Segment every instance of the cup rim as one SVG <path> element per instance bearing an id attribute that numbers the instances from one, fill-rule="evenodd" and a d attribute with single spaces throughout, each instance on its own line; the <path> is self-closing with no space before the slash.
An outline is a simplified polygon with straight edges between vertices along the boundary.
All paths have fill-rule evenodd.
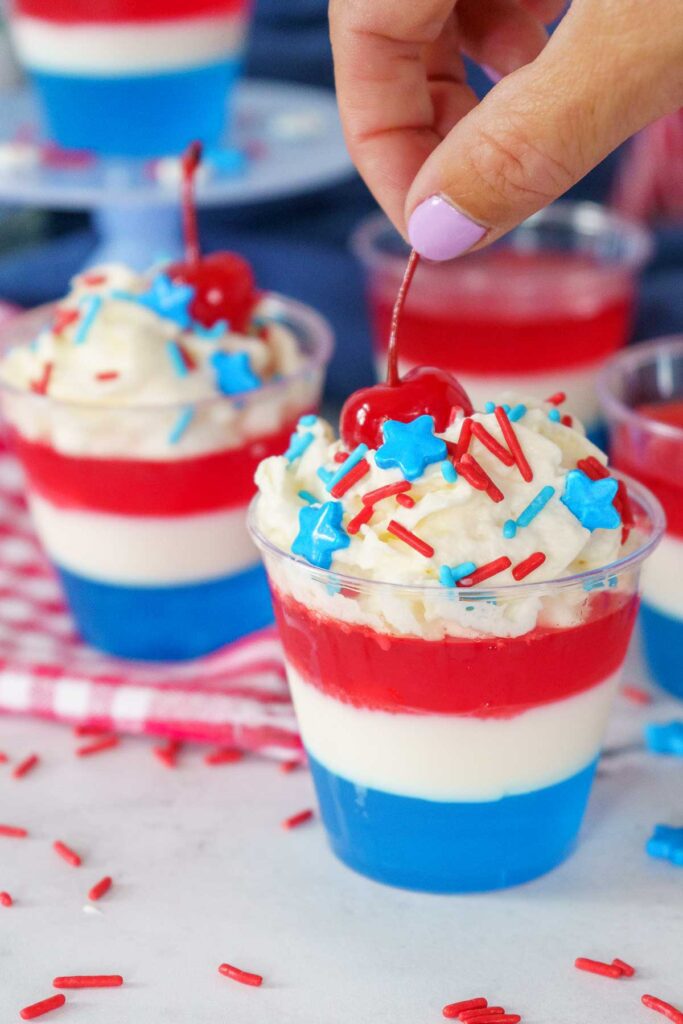
<path id="1" fill-rule="evenodd" d="M 574 588 L 579 584 L 593 583 L 631 568 L 644 561 L 660 542 L 666 527 L 665 513 L 657 497 L 647 488 L 625 473 L 613 470 L 612 475 L 626 484 L 630 496 L 635 498 L 639 505 L 645 512 L 652 528 L 650 535 L 633 551 L 623 557 L 603 566 L 574 574 L 536 582 L 517 582 L 494 586 L 476 586 L 458 591 L 463 595 L 476 594 L 477 599 L 498 597 L 505 598 L 546 594 L 550 590 L 562 590 Z M 419 594 L 444 592 L 449 589 L 434 581 L 422 584 L 408 584 L 348 575 L 331 569 L 323 569 L 313 565 L 300 556 L 279 547 L 267 538 L 256 525 L 256 510 L 261 496 L 258 492 L 249 504 L 247 523 L 249 532 L 256 545 L 262 553 L 268 552 L 286 560 L 290 563 L 299 565 L 323 579 L 354 589 L 387 590 Z"/>
<path id="2" fill-rule="evenodd" d="M 671 334 L 647 340 L 626 348 L 609 360 L 600 370 L 597 377 L 597 390 L 600 402 L 607 416 L 611 419 L 629 423 L 660 437 L 683 442 L 683 427 L 657 421 L 645 416 L 618 397 L 614 389 L 617 380 L 623 372 L 637 369 L 645 365 L 655 363 L 659 355 L 680 355 L 683 361 L 683 334 Z"/>
<path id="3" fill-rule="evenodd" d="M 104 410 L 121 413 L 160 412 L 185 409 L 189 404 L 195 409 L 202 409 L 227 400 L 237 404 L 263 398 L 267 399 L 289 389 L 293 383 L 307 378 L 313 372 L 324 369 L 331 359 L 334 343 L 333 329 L 327 319 L 316 310 L 304 303 L 276 292 L 265 292 L 264 298 L 278 303 L 291 318 L 293 324 L 310 329 L 312 349 L 311 354 L 305 355 L 304 364 L 295 372 L 267 382 L 257 389 L 245 390 L 229 395 L 219 393 L 192 400 L 180 400 L 122 404 L 104 404 L 93 401 L 77 401 L 38 394 L 13 385 L 0 378 L 0 392 L 36 402 L 74 410 Z M 37 334 L 59 304 L 59 300 L 50 303 L 46 303 L 11 317 L 0 329 L 0 358 L 4 352 L 8 336 L 21 323 L 25 325 L 35 321 Z"/>
<path id="4" fill-rule="evenodd" d="M 605 266 L 631 268 L 637 272 L 650 258 L 654 250 L 654 240 L 651 232 L 638 221 L 598 203 L 587 201 L 560 200 L 538 211 L 509 232 L 501 240 L 502 246 L 507 245 L 506 240 L 523 234 L 526 229 L 545 224 L 554 224 L 558 226 L 574 226 L 579 231 L 590 233 L 587 229 L 592 228 L 594 234 L 598 234 L 597 228 L 618 231 L 627 241 L 627 251 L 619 260 L 605 261 Z M 391 227 L 391 221 L 382 211 L 376 211 L 363 219 L 355 228 L 350 239 L 350 249 L 366 268 L 373 268 L 382 259 L 387 259 L 387 254 L 379 252 L 375 245 L 376 239 L 381 230 Z M 397 262 L 404 263 L 404 257 L 397 257 Z"/>

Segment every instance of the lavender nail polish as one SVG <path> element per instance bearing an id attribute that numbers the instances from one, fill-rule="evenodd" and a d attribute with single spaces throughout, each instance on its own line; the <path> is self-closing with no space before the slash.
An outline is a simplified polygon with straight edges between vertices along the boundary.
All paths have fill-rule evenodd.
<path id="1" fill-rule="evenodd" d="M 410 217 L 408 224 L 408 233 L 411 244 L 420 255 L 430 260 L 441 261 L 452 259 L 463 254 L 485 235 L 486 229 L 469 218 L 440 196 L 435 195 L 430 197 L 417 206 Z"/>

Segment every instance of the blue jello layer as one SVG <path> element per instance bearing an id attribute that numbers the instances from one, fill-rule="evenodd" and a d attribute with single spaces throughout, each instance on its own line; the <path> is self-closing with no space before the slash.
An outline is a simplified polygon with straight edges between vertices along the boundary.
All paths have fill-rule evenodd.
<path id="1" fill-rule="evenodd" d="M 642 631 L 646 656 L 651 672 L 657 682 L 676 697 L 683 698 L 683 620 L 665 614 L 643 601 L 640 612 Z"/>
<path id="2" fill-rule="evenodd" d="M 79 631 L 88 643 L 109 653 L 128 658 L 158 661 L 185 660 L 205 654 L 272 622 L 272 609 L 265 574 L 260 565 L 236 575 L 190 585 L 141 587 L 113 585 L 90 580 L 59 567 L 59 575 Z"/>
<path id="3" fill-rule="evenodd" d="M 70 76 L 66 74 L 34 72 L 32 76 L 41 98 L 50 136 L 63 147 L 92 150 L 101 154 L 144 157 L 178 154 L 191 141 L 197 139 L 208 145 L 217 145 L 226 121 L 226 106 L 242 65 L 238 59 L 209 66 L 172 72 L 125 77 Z"/>
<path id="4" fill-rule="evenodd" d="M 362 788 L 334 774 L 309 756 L 323 819 L 333 851 L 349 867 L 380 882 L 411 889 L 438 892 L 486 891 L 526 882 L 556 867 L 571 852 L 583 817 L 597 761 L 558 785 L 486 803 L 439 802 L 400 796 L 373 789 Z"/>

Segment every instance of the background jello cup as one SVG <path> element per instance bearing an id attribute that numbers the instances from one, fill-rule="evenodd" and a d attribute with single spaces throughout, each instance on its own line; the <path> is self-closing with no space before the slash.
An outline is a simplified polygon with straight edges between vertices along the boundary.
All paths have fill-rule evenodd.
<path id="1" fill-rule="evenodd" d="M 244 394 L 211 397 L 190 406 L 171 404 L 130 407 L 70 403 L 0 385 L 0 396 L 11 443 L 23 467 L 34 526 L 48 556 L 57 571 L 78 628 L 85 640 L 98 648 L 123 657 L 153 660 L 185 659 L 209 652 L 273 620 L 265 575 L 246 528 L 248 505 L 255 491 L 254 472 L 262 457 L 283 452 L 299 417 L 317 408 L 331 345 L 330 327 L 316 312 L 294 301 L 272 295 L 263 307 L 263 315 L 276 318 L 292 330 L 306 359 L 301 371 Z M 43 307 L 13 320 L 1 333 L 3 346 L 28 344 L 52 317 L 53 307 Z"/>
<path id="2" fill-rule="evenodd" d="M 642 481 L 657 495 L 666 512 L 667 532 L 660 546 L 644 569 L 641 621 L 647 658 L 655 679 L 670 692 L 683 699 L 683 335 L 644 343 L 622 353 L 605 366 L 599 381 L 599 391 L 610 429 L 611 456 L 615 465 Z"/>
<path id="3" fill-rule="evenodd" d="M 629 487 L 638 522 L 632 553 L 610 566 L 554 582 L 452 591 L 435 585 L 418 587 L 347 578 L 319 569 L 274 546 L 257 530 L 256 498 L 250 525 L 265 559 L 294 703 L 332 850 L 348 866 L 379 881 L 408 888 L 433 891 L 487 890 L 527 881 L 557 866 L 572 850 L 585 809 L 600 750 L 602 734 L 637 612 L 640 567 L 663 531 L 663 513 L 655 498 L 634 482 Z M 454 618 L 452 601 L 464 602 L 472 622 L 467 637 L 448 635 L 446 624 Z"/>
<path id="4" fill-rule="evenodd" d="M 595 385 L 595 374 L 607 357 L 627 342 L 631 322 L 637 273 L 651 252 L 651 238 L 642 227 L 593 203 L 559 202 L 535 215 L 495 245 L 446 264 L 422 263 L 417 269 L 403 312 L 400 337 L 401 369 L 427 364 L 450 369 L 463 384 L 477 408 L 509 389 L 543 398 L 566 391 L 570 408 L 593 434 L 600 420 Z M 378 374 L 383 377 L 393 304 L 405 269 L 408 246 L 382 214 L 370 216 L 355 232 L 352 246 L 367 270 L 367 288 Z"/>
<path id="5" fill-rule="evenodd" d="M 38 90 L 50 136 L 63 147 L 92 150 L 107 155 L 150 157 L 178 152 L 196 138 L 209 145 L 217 144 L 226 121 L 226 109 L 239 76 L 252 0 L 30 0 L 14 0 L 11 27 L 18 56 Z"/>

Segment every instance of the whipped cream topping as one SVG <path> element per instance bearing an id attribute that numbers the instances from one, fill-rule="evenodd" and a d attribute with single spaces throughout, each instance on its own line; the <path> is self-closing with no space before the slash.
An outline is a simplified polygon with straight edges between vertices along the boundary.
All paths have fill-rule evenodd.
<path id="1" fill-rule="evenodd" d="M 526 399 L 511 423 L 533 477 L 525 480 L 517 463 L 508 465 L 473 433 L 468 446 L 470 455 L 494 485 L 494 491 L 480 490 L 454 468 L 452 457 L 466 421 L 460 416 L 439 436 L 414 420 L 404 449 L 386 444 L 392 428 L 384 428 L 385 444 L 375 451 L 350 453 L 351 464 L 360 455 L 368 470 L 350 470 L 360 477 L 337 499 L 330 491 L 330 473 L 340 475 L 342 446 L 325 421 L 307 416 L 299 424 L 287 455 L 262 461 L 255 477 L 261 494 L 256 510 L 257 529 L 276 548 L 297 554 L 312 564 L 346 576 L 403 585 L 434 584 L 433 596 L 372 595 L 368 589 L 352 602 L 319 587 L 306 595 L 301 567 L 267 558 L 269 570 L 278 586 L 336 616 L 402 632 L 468 634 L 472 629 L 502 636 L 521 634 L 536 625 L 542 608 L 555 624 L 570 624 L 586 594 L 579 587 L 573 598 L 528 596 L 507 602 L 468 600 L 468 583 L 479 584 L 478 574 L 498 563 L 498 570 L 486 578 L 492 587 L 524 580 L 536 583 L 610 565 L 622 552 L 621 518 L 612 503 L 617 481 L 591 479 L 576 465 L 590 459 L 598 476 L 607 475 L 605 454 L 587 439 L 578 420 L 562 423 L 554 405 Z M 508 446 L 495 411 L 475 413 L 471 418 L 508 453 Z M 420 471 L 410 465 L 412 437 L 420 433 L 430 462 Z M 404 482 L 404 491 L 372 501 L 369 515 L 367 492 Z M 438 439 L 449 444 L 439 458 Z M 386 465 L 397 456 L 399 465 Z"/>
<path id="2" fill-rule="evenodd" d="M 194 292 L 191 286 L 171 283 L 163 271 L 141 275 L 119 264 L 96 267 L 74 278 L 69 295 L 50 312 L 50 323 L 35 320 L 36 334 L 6 352 L 0 362 L 0 382 L 9 385 L 2 398 L 6 417 L 26 439 L 48 442 L 63 453 L 171 458 L 237 446 L 276 430 L 317 400 L 321 375 L 301 376 L 306 360 L 293 329 L 287 324 L 282 299 L 266 295 L 257 303 L 246 333 L 237 333 L 224 320 L 207 329 L 192 319 L 190 307 Z M 266 401 L 259 400 L 259 389 L 268 384 L 278 384 Z M 40 310 L 18 320 L 40 317 Z M 36 394 L 41 401 L 28 401 Z"/>

